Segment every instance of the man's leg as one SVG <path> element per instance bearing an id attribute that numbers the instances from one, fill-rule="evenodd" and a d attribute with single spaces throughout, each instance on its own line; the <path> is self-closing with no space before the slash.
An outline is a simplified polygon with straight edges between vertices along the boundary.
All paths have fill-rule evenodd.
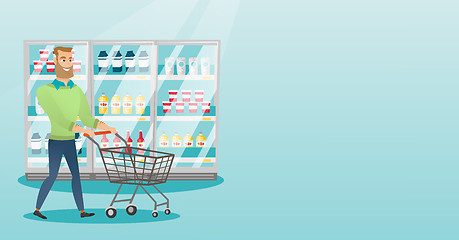
<path id="1" fill-rule="evenodd" d="M 76 204 L 78 208 L 81 212 L 80 216 L 83 218 L 84 217 L 89 217 L 94 216 L 94 213 L 90 213 L 84 212 L 84 208 L 82 192 L 78 163 L 76 149 L 75 145 L 75 141 L 69 141 L 66 145 L 64 155 L 72 175 L 72 188 L 73 194 Z"/>
<path id="2" fill-rule="evenodd" d="M 64 155 L 65 157 L 71 173 L 72 175 L 72 189 L 75 202 L 79 211 L 83 211 L 84 209 L 83 199 L 82 192 L 80 177 L 79 169 L 76 151 L 75 142 L 76 141 L 70 140 L 66 141 Z"/>
<path id="3" fill-rule="evenodd" d="M 62 157 L 63 152 L 61 146 L 60 141 L 50 139 L 48 144 L 49 144 L 48 148 L 49 154 L 49 175 L 43 182 L 38 194 L 36 206 L 37 212 L 41 208 L 51 188 L 57 177 Z"/>

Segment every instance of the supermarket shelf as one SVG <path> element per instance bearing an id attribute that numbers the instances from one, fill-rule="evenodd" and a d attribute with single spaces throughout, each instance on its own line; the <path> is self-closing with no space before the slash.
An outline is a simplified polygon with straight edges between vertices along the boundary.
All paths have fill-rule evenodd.
<path id="1" fill-rule="evenodd" d="M 192 172 L 184 173 L 180 173 L 172 172 L 173 170 L 170 172 L 167 181 L 174 180 L 217 180 L 217 173 L 213 172 L 200 172 L 196 173 Z M 108 181 L 108 177 L 103 168 L 103 172 L 97 173 L 88 174 L 87 179 L 86 179 L 81 176 L 81 180 L 104 180 Z M 48 176 L 44 174 L 37 174 L 27 173 L 26 176 L 28 181 L 42 181 Z M 70 176 L 71 181 L 71 176 L 64 175 L 59 173 L 57 180 L 67 180 Z M 195 170 L 197 169 L 192 169 Z"/>
<path id="2" fill-rule="evenodd" d="M 94 108 L 95 110 L 95 116 L 96 118 L 103 117 L 143 117 L 149 117 L 150 115 L 150 106 L 148 105 L 146 106 L 143 114 L 138 114 L 134 113 L 136 112 L 135 106 L 132 110 L 134 112 L 131 114 L 123 114 L 122 109 L 120 114 L 115 114 L 111 113 L 111 108 L 109 108 L 106 114 L 100 114 L 99 111 L 99 106 L 96 105 Z"/>
<path id="3" fill-rule="evenodd" d="M 214 163 L 216 162 L 216 158 L 214 157 L 174 157 L 174 162 L 177 163 Z M 99 167 L 103 167 L 103 162 L 101 157 L 99 156 L 97 156 L 95 162 L 100 164 L 98 164 Z"/>
<path id="4" fill-rule="evenodd" d="M 183 162 L 184 163 L 215 163 L 216 161 L 216 159 L 214 158 L 193 158 L 175 157 L 174 160 L 175 163 Z"/>
<path id="5" fill-rule="evenodd" d="M 158 80 L 186 80 L 184 81 L 191 80 L 214 80 L 214 75 L 158 75 Z"/>
<path id="6" fill-rule="evenodd" d="M 41 115 L 39 116 L 28 116 L 28 121 L 32 122 L 35 121 L 45 121 L 49 122 L 49 119 L 47 115 Z M 77 121 L 81 121 L 79 117 L 77 117 Z"/>
<path id="7" fill-rule="evenodd" d="M 158 147 L 157 150 L 158 151 L 170 153 L 175 155 L 175 157 L 180 158 L 215 158 L 216 156 L 216 151 L 215 147 L 207 147 L 203 148 L 193 147 L 188 148 L 182 147 L 178 148 L 170 147 Z"/>
<path id="8" fill-rule="evenodd" d="M 214 106 L 210 106 L 210 112 L 208 113 L 203 113 L 202 111 L 202 107 L 199 105 L 196 113 L 190 113 L 188 103 L 184 105 L 184 113 L 178 113 L 177 114 L 175 105 L 174 103 L 171 110 L 172 111 L 168 113 L 164 113 L 163 108 L 163 106 L 157 106 L 157 111 L 156 113 L 158 117 L 162 117 L 167 116 L 167 117 L 172 116 L 178 116 L 182 117 L 186 116 L 201 117 L 215 117 L 216 115 L 216 107 Z"/>
<path id="9" fill-rule="evenodd" d="M 216 117 L 214 116 L 158 116 L 157 119 L 157 121 L 216 121 Z"/>
<path id="10" fill-rule="evenodd" d="M 151 75 L 94 75 L 94 79 L 99 81 L 106 80 L 114 80 L 118 81 L 125 80 L 140 80 L 151 81 L 152 78 Z"/>
<path id="11" fill-rule="evenodd" d="M 96 118 L 102 121 L 150 121 L 150 116 L 96 116 Z"/>
<path id="12" fill-rule="evenodd" d="M 45 80 L 54 81 L 52 80 L 56 79 L 56 75 L 30 75 L 29 80 L 33 81 L 38 80 Z M 70 79 L 74 80 L 85 80 L 87 79 L 86 75 L 76 75 Z"/>
<path id="13" fill-rule="evenodd" d="M 50 175 L 46 172 L 47 173 L 42 173 L 36 172 L 38 173 L 26 173 L 26 177 L 27 181 L 42 181 L 48 177 Z M 60 169 L 60 171 L 56 179 L 59 181 L 71 181 L 72 177 L 71 173 L 67 173 L 63 171 L 70 171 L 67 169 Z M 81 173 L 80 171 L 80 179 L 84 181 L 84 180 L 88 181 L 89 180 L 95 180 L 92 173 Z"/>
<path id="14" fill-rule="evenodd" d="M 49 119 L 47 115 L 43 116 L 28 116 L 28 120 L 29 122 L 36 121 L 49 121 Z"/>
<path id="15" fill-rule="evenodd" d="M 214 167 L 216 162 L 216 158 L 179 158 L 175 157 L 172 166 L 172 168 L 192 168 L 196 169 L 197 168 L 205 168 Z M 97 156 L 95 164 L 95 167 L 101 168 L 105 167 L 103 163 L 102 158 L 98 157 Z M 132 163 L 128 163 L 125 165 L 132 166 Z"/>

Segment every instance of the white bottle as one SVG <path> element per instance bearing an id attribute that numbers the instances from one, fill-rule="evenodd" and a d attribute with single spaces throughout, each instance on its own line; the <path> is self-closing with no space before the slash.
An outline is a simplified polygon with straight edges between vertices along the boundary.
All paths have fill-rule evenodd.
<path id="1" fill-rule="evenodd" d="M 201 74 L 204 75 L 210 75 L 210 58 L 206 57 L 202 58 L 201 59 Z"/>
<path id="2" fill-rule="evenodd" d="M 39 105 L 38 99 L 36 96 L 36 102 L 35 100 L 36 104 L 36 114 L 39 115 L 44 114 L 44 111 L 40 104 Z"/>
<path id="3" fill-rule="evenodd" d="M 31 144 L 32 154 L 41 154 L 41 149 L 42 145 L 41 138 L 38 132 L 34 132 L 31 138 Z"/>

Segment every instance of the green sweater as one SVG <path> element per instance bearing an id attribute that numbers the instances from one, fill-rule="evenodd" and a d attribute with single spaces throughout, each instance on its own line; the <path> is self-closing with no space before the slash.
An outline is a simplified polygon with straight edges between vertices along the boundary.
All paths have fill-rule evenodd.
<path id="1" fill-rule="evenodd" d="M 51 83 L 37 88 L 37 95 L 38 101 L 48 116 L 51 124 L 51 130 L 50 139 L 57 140 L 71 140 L 75 139 L 75 134 L 72 130 L 76 122 L 78 115 L 84 125 L 91 128 L 96 128 L 99 121 L 92 117 L 88 103 L 85 94 L 77 85 L 73 85 L 73 87 L 67 86 L 62 86 L 57 90 L 55 86 Z"/>

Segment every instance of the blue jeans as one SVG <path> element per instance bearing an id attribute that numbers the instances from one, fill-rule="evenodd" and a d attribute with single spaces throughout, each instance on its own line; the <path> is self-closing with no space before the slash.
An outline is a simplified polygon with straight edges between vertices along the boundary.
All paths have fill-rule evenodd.
<path id="1" fill-rule="evenodd" d="M 38 209 L 40 209 L 57 177 L 63 155 L 64 155 L 72 175 L 72 188 L 73 194 L 78 210 L 82 211 L 84 208 L 81 184 L 76 151 L 75 140 L 55 140 L 49 139 L 48 147 L 49 155 L 49 175 L 44 181 L 40 189 L 37 200 L 36 207 Z"/>

